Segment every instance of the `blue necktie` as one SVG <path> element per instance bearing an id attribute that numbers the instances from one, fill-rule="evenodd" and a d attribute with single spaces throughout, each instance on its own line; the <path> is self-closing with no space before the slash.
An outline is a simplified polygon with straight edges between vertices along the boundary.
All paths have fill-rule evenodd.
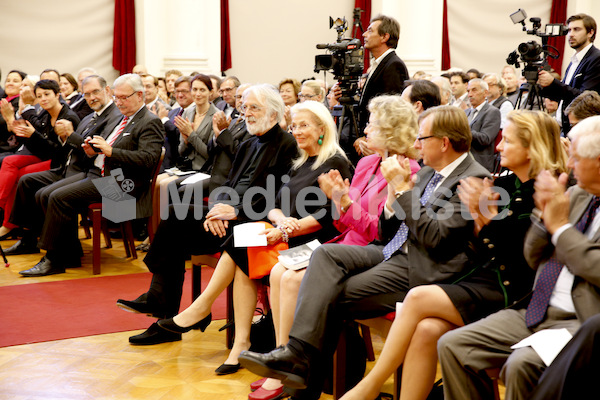
<path id="1" fill-rule="evenodd" d="M 403 246 L 407 239 L 409 229 L 403 221 L 397 232 L 388 244 L 383 248 L 384 261 L 387 261 L 399 249 Z M 443 179 L 443 175 L 436 172 L 429 181 L 420 199 L 420 202 L 422 206 L 426 205 L 431 195 L 434 191 L 440 181 Z"/>
<path id="2" fill-rule="evenodd" d="M 553 256 L 546 264 L 540 274 L 534 288 L 534 292 L 526 311 L 526 324 L 528 328 L 533 327 L 541 322 L 545 317 L 551 296 L 559 275 L 564 265 L 559 262 L 557 258 Z M 594 196 L 585 212 L 575 227 L 580 232 L 585 233 L 592 221 L 600 203 L 600 198 Z"/>

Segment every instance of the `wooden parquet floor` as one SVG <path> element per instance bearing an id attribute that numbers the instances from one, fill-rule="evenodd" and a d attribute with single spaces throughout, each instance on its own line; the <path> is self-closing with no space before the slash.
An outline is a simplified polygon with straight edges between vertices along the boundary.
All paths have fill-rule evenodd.
<path id="1" fill-rule="evenodd" d="M 152 346 L 131 346 L 128 342 L 128 337 L 143 331 L 123 332 L 18 346 L 0 348 L 0 400 L 97 399 L 247 399 L 250 383 L 259 377 L 242 368 L 237 374 L 225 376 L 215 376 L 214 371 L 227 357 L 224 332 L 217 332 L 225 321 L 214 321 L 204 333 L 194 331 L 184 334 L 183 341 Z M 31 267 L 40 260 L 41 254 L 9 257 L 10 268 L 0 267 L 0 286 L 85 278 L 91 277 L 91 240 L 83 240 L 84 255 L 82 268 L 70 269 L 64 274 L 35 278 L 22 278 L 17 272 Z M 126 259 L 121 240 L 113 240 L 113 249 L 102 249 L 102 276 L 148 272 L 142 260 L 144 253 L 138 253 L 138 260 Z M 381 338 L 374 334 L 374 343 L 377 353 L 383 345 Z M 2 241 L 2 247 L 9 247 L 15 241 Z M 383 390 L 392 392 L 391 379 Z M 321 399 L 333 399 L 328 395 L 323 395 Z M 9 303 L 1 307 L 10 307 Z M 149 325 L 153 320 L 148 318 Z"/>
<path id="2" fill-rule="evenodd" d="M 249 384 L 259 377 L 244 369 L 227 376 L 216 376 L 213 371 L 228 357 L 224 332 L 218 332 L 224 321 L 214 321 L 204 333 L 194 331 L 184 334 L 183 341 L 152 346 L 131 346 L 128 342 L 128 337 L 143 331 L 123 332 L 26 345 L 0 348 L 0 400 L 101 399 L 142 399 L 146 400 L 189 399 L 206 400 L 219 399 L 246 400 L 249 392 Z M 64 274 L 35 278 L 22 278 L 17 272 L 31 267 L 40 260 L 41 255 L 27 255 L 10 257 L 10 268 L 0 268 L 0 286 L 85 278 L 91 277 L 91 240 L 82 240 L 84 255 L 82 268 L 70 269 Z M 115 275 L 148 272 L 142 261 L 144 253 L 140 253 L 137 260 L 126 259 L 121 240 L 113 240 L 113 249 L 102 249 L 102 275 Z M 383 340 L 376 332 L 372 332 L 375 351 L 377 355 L 383 346 Z M 390 378 L 381 390 L 392 393 L 393 383 Z M 5 241 L 1 243 L 5 249 L 15 241 Z M 331 400 L 332 396 L 323 394 L 320 399 Z M 368 370 L 374 363 L 367 363 Z M 10 307 L 9 303 L 0 307 Z M 148 326 L 153 321 L 149 317 Z"/>

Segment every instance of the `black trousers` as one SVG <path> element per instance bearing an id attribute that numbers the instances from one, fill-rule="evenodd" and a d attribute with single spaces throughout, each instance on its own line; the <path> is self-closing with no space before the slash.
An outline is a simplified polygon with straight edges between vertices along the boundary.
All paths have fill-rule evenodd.
<path id="1" fill-rule="evenodd" d="M 168 219 L 161 221 L 144 261 L 147 266 L 154 276 L 148 293 L 157 300 L 170 316 L 178 314 L 180 304 L 185 271 L 185 262 L 191 255 L 212 254 L 221 251 L 221 246 L 232 231 L 232 224 L 230 224 L 224 239 L 204 230 L 203 224 L 205 220 L 194 213 L 197 206 L 190 205 L 186 216 L 177 215 L 174 206 L 170 206 Z M 201 215 L 205 215 L 207 210 L 203 208 Z"/>

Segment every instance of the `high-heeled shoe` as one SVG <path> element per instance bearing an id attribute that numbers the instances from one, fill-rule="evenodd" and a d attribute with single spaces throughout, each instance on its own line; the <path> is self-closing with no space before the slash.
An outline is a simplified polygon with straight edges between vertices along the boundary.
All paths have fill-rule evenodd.
<path id="1" fill-rule="evenodd" d="M 200 332 L 204 332 L 212 320 L 212 312 L 209 315 L 198 322 L 188 327 L 182 327 L 178 325 L 174 322 L 173 318 L 159 320 L 158 325 L 162 328 L 172 332 L 179 333 L 185 333 L 191 331 L 189 330 L 198 329 L 202 331 Z"/>

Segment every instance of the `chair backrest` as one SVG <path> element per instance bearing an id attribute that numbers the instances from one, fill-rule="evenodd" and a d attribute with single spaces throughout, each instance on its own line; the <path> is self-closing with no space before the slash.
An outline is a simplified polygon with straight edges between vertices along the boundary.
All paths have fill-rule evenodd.
<path id="1" fill-rule="evenodd" d="M 155 184 L 156 186 L 157 176 L 158 176 L 163 162 L 165 157 L 166 151 L 164 145 L 161 149 L 161 154 L 159 159 L 153 170 L 152 174 L 151 187 L 151 191 L 150 193 L 154 194 Z"/>

